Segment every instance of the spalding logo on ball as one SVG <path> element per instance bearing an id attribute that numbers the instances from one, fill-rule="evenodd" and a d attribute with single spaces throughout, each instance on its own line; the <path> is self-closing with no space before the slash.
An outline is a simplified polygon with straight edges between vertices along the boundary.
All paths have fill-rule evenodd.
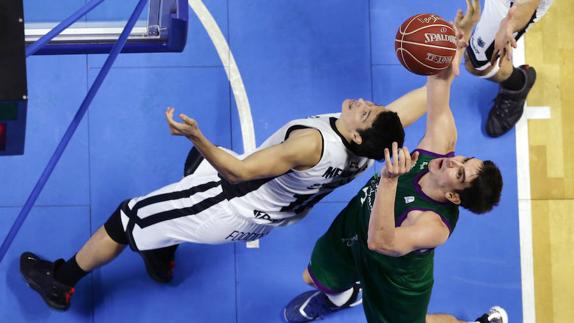
<path id="1" fill-rule="evenodd" d="M 396 35 L 395 44 L 395 51 L 398 58 L 402 65 L 410 71 L 420 75 L 431 75 L 436 74 L 450 65 L 456 52 L 456 40 L 455 31 L 452 25 L 437 15 L 433 14 L 420 14 L 408 18 L 400 27 Z"/>

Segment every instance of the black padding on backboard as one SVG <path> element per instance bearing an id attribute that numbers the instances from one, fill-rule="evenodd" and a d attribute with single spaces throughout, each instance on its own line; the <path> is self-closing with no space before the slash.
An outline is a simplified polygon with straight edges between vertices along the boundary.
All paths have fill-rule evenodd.
<path id="1" fill-rule="evenodd" d="M 23 0 L 0 0 L 0 100 L 22 100 L 23 96 L 27 96 L 26 68 L 25 53 L 24 19 L 23 12 Z"/>

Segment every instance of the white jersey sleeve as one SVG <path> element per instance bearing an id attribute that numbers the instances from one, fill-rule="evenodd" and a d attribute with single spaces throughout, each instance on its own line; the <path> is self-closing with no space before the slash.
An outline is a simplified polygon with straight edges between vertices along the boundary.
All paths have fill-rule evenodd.
<path id="1" fill-rule="evenodd" d="M 304 216 L 311 207 L 336 188 L 349 182 L 373 164 L 372 160 L 354 154 L 345 140 L 334 125 L 339 114 L 327 114 L 291 121 L 285 125 L 268 138 L 258 149 L 263 149 L 280 143 L 287 139 L 290 133 L 295 130 L 305 128 L 317 129 L 321 134 L 323 141 L 323 149 L 320 161 L 312 168 L 301 171 L 293 169 L 280 176 L 235 184 L 225 183 L 223 186 L 232 207 L 241 216 L 249 218 L 259 223 L 276 226 L 289 224 L 298 220 Z"/>

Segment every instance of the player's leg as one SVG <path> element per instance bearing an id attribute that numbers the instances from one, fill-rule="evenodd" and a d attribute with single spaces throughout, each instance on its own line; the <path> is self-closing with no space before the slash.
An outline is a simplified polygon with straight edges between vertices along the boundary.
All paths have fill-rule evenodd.
<path id="1" fill-rule="evenodd" d="M 482 78 L 485 78 L 500 84 L 499 92 L 489 113 L 486 128 L 487 134 L 493 137 L 498 137 L 510 130 L 518 121 L 523 113 L 525 100 L 536 79 L 535 69 L 527 65 L 515 67 L 510 59 L 503 56 L 496 59 L 494 64 L 492 64 L 494 49 L 494 39 L 501 22 L 507 14 L 508 8 L 503 2 L 490 0 L 486 0 L 484 10 L 474 32 L 471 37 L 465 56 L 466 60 L 465 67 L 471 73 Z M 537 11 L 532 17 L 515 35 L 516 40 L 520 38 L 531 24 L 540 19 L 545 12 Z"/>
<path id="2" fill-rule="evenodd" d="M 146 266 L 146 270 L 149 276 L 155 281 L 161 283 L 167 283 L 172 280 L 176 262 L 175 256 L 179 244 L 173 245 L 161 248 L 146 250 L 142 250 L 139 252 Z M 188 153 L 183 169 L 183 176 L 207 176 L 217 174 L 217 172 L 204 158 L 195 147 L 192 147 Z"/>
<path id="3" fill-rule="evenodd" d="M 356 283 L 358 277 L 354 269 L 354 263 L 350 247 L 355 240 L 352 235 L 347 237 L 345 231 L 345 219 L 341 215 L 346 211 L 344 210 L 333 223 L 325 235 L 318 240 L 314 248 L 309 266 L 305 270 L 303 274 L 303 280 L 316 289 L 302 293 L 290 301 L 283 311 L 284 317 L 287 322 L 309 322 L 342 309 L 358 305 L 362 300 L 360 287 Z"/>
<path id="4" fill-rule="evenodd" d="M 505 310 L 499 306 L 495 306 L 491 308 L 490 307 L 489 311 L 483 314 L 475 320 L 471 321 L 466 321 L 460 320 L 453 316 L 448 314 L 431 314 L 427 315 L 426 319 L 426 323 L 508 323 L 508 316 Z"/>
<path id="5" fill-rule="evenodd" d="M 66 261 L 62 258 L 52 262 L 44 259 L 30 252 L 24 252 L 20 258 L 20 270 L 28 284 L 40 294 L 47 304 L 54 308 L 64 310 L 69 308 L 75 285 L 92 270 L 105 264 L 112 260 L 124 250 L 127 244 L 127 240 L 122 227 L 118 208 L 102 228 L 101 226 L 84 245 L 79 252 Z"/>

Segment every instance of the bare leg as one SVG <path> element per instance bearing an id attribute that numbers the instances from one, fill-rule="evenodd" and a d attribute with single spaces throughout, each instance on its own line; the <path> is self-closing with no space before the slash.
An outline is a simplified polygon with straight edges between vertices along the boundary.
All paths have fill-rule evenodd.
<path id="1" fill-rule="evenodd" d="M 125 245 L 116 243 L 107 233 L 103 226 L 97 230 L 76 255 L 76 260 L 81 269 L 87 272 L 106 264 L 112 260 L 124 250 Z"/>
<path id="2" fill-rule="evenodd" d="M 316 287 L 311 277 L 309 271 L 308 273 L 308 268 L 305 268 L 305 269 L 302 275 L 304 282 L 309 285 L 313 287 Z"/>
<path id="3" fill-rule="evenodd" d="M 499 83 L 504 81 L 508 79 L 512 73 L 514 67 L 512 61 L 504 56 L 500 58 L 500 69 L 496 73 L 496 74 L 486 79 L 494 82 Z M 465 67 L 468 72 L 476 76 L 483 77 L 491 72 L 495 67 L 491 66 L 483 71 L 479 71 L 475 69 L 469 59 L 466 58 L 466 52 L 465 54 Z"/>

